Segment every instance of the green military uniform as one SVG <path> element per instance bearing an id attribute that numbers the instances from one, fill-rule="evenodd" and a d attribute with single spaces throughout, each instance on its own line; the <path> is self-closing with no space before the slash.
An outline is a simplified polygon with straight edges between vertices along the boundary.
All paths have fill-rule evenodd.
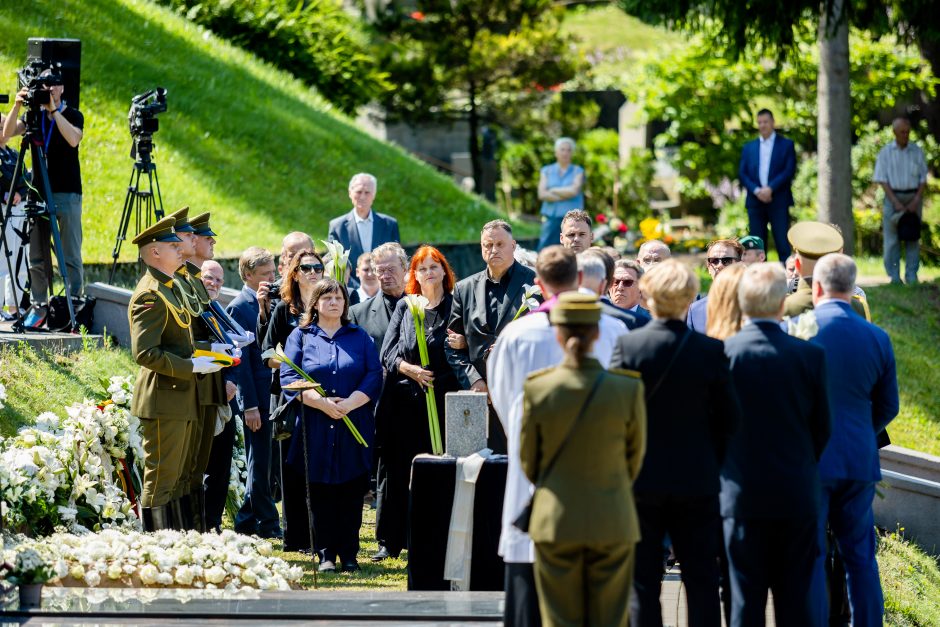
<path id="1" fill-rule="evenodd" d="M 145 454 L 145 464 L 141 500 L 142 507 L 148 510 L 159 510 L 159 516 L 153 513 L 155 519 L 165 519 L 165 507 L 171 499 L 182 473 L 185 454 L 189 443 L 192 423 L 199 412 L 191 358 L 193 351 L 190 316 L 184 307 L 173 279 L 155 268 L 147 267 L 131 298 L 128 310 L 132 355 L 141 367 L 136 380 L 131 410 L 141 421 Z M 173 218 L 164 218 L 134 238 L 134 243 L 142 247 L 153 242 L 180 241 L 173 232 Z"/>
<path id="2" fill-rule="evenodd" d="M 793 225 L 788 232 L 788 240 L 801 260 L 814 262 L 826 254 L 841 252 L 844 242 L 841 233 L 833 226 L 821 222 L 805 221 Z M 784 316 L 795 317 L 813 308 L 812 275 L 800 277 L 796 291 L 786 298 Z M 871 317 L 867 301 L 858 294 L 851 299 L 852 309 L 861 316 L 870 321 Z"/>
<path id="3" fill-rule="evenodd" d="M 199 407 L 198 419 L 194 421 L 182 477 L 174 497 L 182 499 L 183 519 L 185 524 L 191 512 L 196 527 L 201 529 L 204 522 L 203 479 L 210 455 L 216 420 L 219 406 L 225 404 L 224 383 L 220 372 L 196 375 L 196 391 Z M 187 261 L 176 273 L 175 278 L 180 288 L 184 306 L 193 319 L 192 330 L 194 345 L 197 349 L 209 350 L 216 339 L 201 315 L 209 309 L 210 298 L 201 279 L 201 268 Z M 196 228 L 188 218 L 188 207 L 184 207 L 170 216 L 176 220 L 177 231 L 196 233 Z"/>
<path id="4" fill-rule="evenodd" d="M 522 469 L 536 487 L 529 531 L 536 548 L 535 576 L 543 625 L 626 625 L 628 597 L 631 586 L 635 543 L 641 538 L 631 486 L 639 472 L 645 450 L 646 414 L 643 383 L 638 373 L 622 370 L 604 371 L 597 359 L 585 358 L 580 365 L 569 356 L 560 366 L 531 374 L 525 384 L 520 449 Z M 571 317 L 558 310 L 581 294 L 563 295 L 550 314 L 555 324 Z M 598 376 L 605 375 L 587 408 L 578 416 Z M 559 449 L 558 458 L 543 483 L 541 474 Z M 599 307 L 594 299 L 595 322 L 599 319 Z"/>

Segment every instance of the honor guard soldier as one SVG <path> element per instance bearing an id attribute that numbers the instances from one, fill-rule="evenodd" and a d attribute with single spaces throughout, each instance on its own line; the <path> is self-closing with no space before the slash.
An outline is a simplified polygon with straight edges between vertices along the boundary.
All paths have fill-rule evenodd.
<path id="1" fill-rule="evenodd" d="M 128 310 L 132 355 L 141 367 L 136 380 L 131 411 L 141 419 L 144 453 L 144 471 L 141 501 L 144 528 L 151 531 L 170 527 L 169 505 L 181 479 L 193 424 L 199 412 L 195 376 L 220 370 L 210 357 L 193 357 L 192 317 L 183 305 L 181 294 L 173 276 L 183 262 L 179 247 L 181 240 L 174 232 L 175 219 L 167 217 L 140 233 L 133 241 L 146 268 L 131 298 Z"/>
<path id="2" fill-rule="evenodd" d="M 812 288 L 812 275 L 816 262 L 824 255 L 843 251 L 844 242 L 841 233 L 832 225 L 814 221 L 804 221 L 794 224 L 789 230 L 787 236 L 796 258 L 796 270 L 800 278 L 795 292 L 786 298 L 784 316 L 795 317 L 806 311 L 813 309 Z M 853 310 L 867 320 L 871 320 L 868 305 L 863 293 L 857 286 L 851 302 Z"/>

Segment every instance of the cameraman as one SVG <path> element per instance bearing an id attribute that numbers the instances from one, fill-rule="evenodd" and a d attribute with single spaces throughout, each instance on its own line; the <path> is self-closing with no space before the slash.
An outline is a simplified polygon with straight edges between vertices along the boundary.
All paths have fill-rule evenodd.
<path id="1" fill-rule="evenodd" d="M 0 134 L 0 196 L 2 196 L 2 205 L 0 211 L 4 212 L 6 243 L 9 249 L 10 264 L 18 276 L 18 285 L 25 284 L 25 267 L 20 273 L 19 254 L 24 217 L 21 203 L 27 192 L 26 182 L 22 172 L 16 175 L 16 166 L 19 152 L 7 145 L 5 137 Z M 9 280 L 9 267 L 5 257 L 7 250 L 0 250 L 0 303 L 3 307 L 0 311 L 0 319 L 9 320 L 18 315 L 18 309 L 13 299 L 14 290 Z M 13 196 L 9 216 L 5 213 L 12 187 Z M 0 113 L 0 131 L 3 126 L 4 116 Z"/>
<path id="2" fill-rule="evenodd" d="M 62 101 L 63 86 L 60 78 L 48 88 L 49 98 L 41 110 L 40 128 L 46 153 L 48 176 L 61 234 L 64 259 L 69 279 L 69 293 L 74 297 L 81 296 L 83 285 L 83 269 L 81 253 L 82 237 L 81 213 L 82 209 L 82 188 L 78 149 L 83 136 L 84 117 L 79 110 L 68 106 Z M 30 239 L 30 280 L 33 303 L 42 307 L 36 314 L 45 319 L 52 271 L 50 245 L 50 230 L 48 222 L 39 219 L 32 231 Z M 27 86 L 17 93 L 13 107 L 4 123 L 2 134 L 6 139 L 26 132 L 26 123 L 18 117 L 29 90 Z M 39 77 L 55 76 L 51 70 L 45 70 Z M 40 181 L 34 181 L 34 186 L 41 190 Z M 38 327 L 43 321 L 36 319 L 35 323 Z"/>

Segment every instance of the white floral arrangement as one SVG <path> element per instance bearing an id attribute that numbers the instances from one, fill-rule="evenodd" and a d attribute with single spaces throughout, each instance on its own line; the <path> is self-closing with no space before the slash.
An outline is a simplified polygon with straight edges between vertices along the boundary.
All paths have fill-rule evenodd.
<path id="1" fill-rule="evenodd" d="M 1 383 L 0 384 L 0 408 L 1 410 L 4 406 L 3 401 L 5 401 L 7 397 L 5 386 Z"/>
<path id="2" fill-rule="evenodd" d="M 288 590 L 299 585 L 303 570 L 273 556 L 273 548 L 267 541 L 226 530 L 219 534 L 162 530 L 154 533 L 109 529 L 97 533 L 78 535 L 67 533 L 56 533 L 43 539 L 29 539 L 18 535 L 4 553 L 5 559 L 10 551 L 34 551 L 53 566 L 54 574 L 49 585 L 91 587 L 171 587 L 237 590 L 244 588 L 264 590 Z"/>
<path id="3" fill-rule="evenodd" d="M 235 439 L 233 451 L 233 457 L 230 469 L 229 488 L 225 506 L 226 511 L 233 521 L 245 499 L 248 473 L 243 423 L 243 420 L 235 420 Z"/>

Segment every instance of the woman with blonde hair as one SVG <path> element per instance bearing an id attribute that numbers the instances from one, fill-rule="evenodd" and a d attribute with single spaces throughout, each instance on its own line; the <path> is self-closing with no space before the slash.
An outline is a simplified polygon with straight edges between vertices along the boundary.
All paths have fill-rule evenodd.
<path id="1" fill-rule="evenodd" d="M 709 291 L 706 309 L 707 314 L 706 335 L 720 340 L 724 340 L 738 332 L 743 324 L 743 320 L 738 298 L 738 287 L 747 266 L 743 263 L 732 265 L 717 275 Z"/>

